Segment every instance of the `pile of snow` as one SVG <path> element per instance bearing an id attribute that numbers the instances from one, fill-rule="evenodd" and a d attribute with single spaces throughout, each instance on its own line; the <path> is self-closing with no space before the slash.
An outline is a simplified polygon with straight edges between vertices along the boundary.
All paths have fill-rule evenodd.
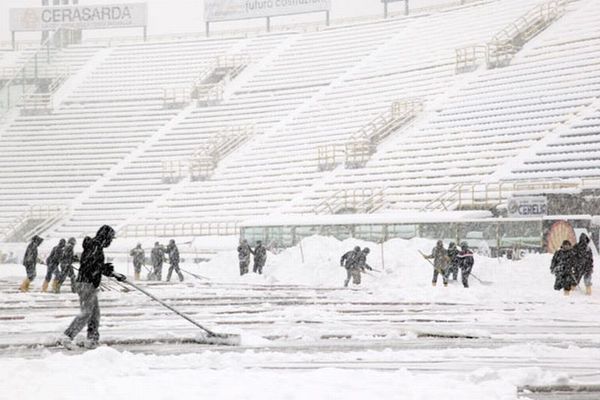
<path id="1" fill-rule="evenodd" d="M 291 284 L 322 287 L 341 287 L 346 276 L 345 268 L 340 267 L 340 257 L 355 246 L 369 247 L 371 251 L 367 259 L 368 264 L 381 272 L 371 272 L 364 274 L 361 289 L 399 300 L 424 301 L 452 301 L 470 303 L 493 299 L 506 300 L 508 295 L 512 300 L 533 301 L 557 297 L 561 294 L 553 290 L 554 277 L 549 270 L 552 254 L 529 254 L 518 262 L 502 258 L 498 259 L 476 254 L 473 272 L 476 277 L 493 285 L 483 285 L 473 276 L 469 279 L 470 289 L 463 289 L 459 273 L 458 281 L 452 282 L 445 288 L 440 277 L 436 288 L 431 285 L 433 269 L 420 253 L 430 254 L 436 242 L 428 239 L 392 239 L 382 245 L 354 239 L 341 241 L 331 237 L 313 236 L 305 239 L 297 246 L 289 248 L 278 254 L 269 253 L 263 275 L 250 274 L 240 277 L 236 250 L 218 253 L 210 262 L 186 268 L 215 282 L 262 284 Z"/>
<path id="2" fill-rule="evenodd" d="M 351 398 L 423 400 L 449 397 L 494 400 L 517 400 L 517 386 L 571 383 L 573 379 L 563 374 L 550 373 L 539 368 L 500 369 L 493 366 L 465 371 L 471 358 L 528 357 L 532 360 L 550 352 L 558 359 L 571 360 L 574 353 L 582 360 L 600 358 L 600 350 L 594 348 L 558 347 L 531 343 L 495 349 L 479 348 L 416 349 L 340 352 L 307 351 L 303 352 L 283 351 L 205 352 L 197 354 L 160 356 L 128 353 L 104 347 L 82 354 L 71 355 L 45 353 L 41 359 L 0 358 L 0 371 L 11 371 L 0 385 L 0 399 L 143 398 L 150 400 L 172 398 L 175 392 L 180 398 L 256 399 L 309 399 Z M 436 242 L 423 239 L 392 239 L 383 245 L 351 239 L 340 241 L 333 238 L 315 236 L 303 240 L 300 245 L 276 254 L 269 253 L 263 275 L 249 274 L 240 278 L 236 248 L 220 252 L 206 264 L 183 264 L 183 268 L 217 282 L 245 285 L 304 285 L 312 287 L 341 287 L 347 273 L 339 264 L 341 255 L 356 245 L 372 249 L 367 262 L 380 271 L 363 275 L 363 284 L 355 291 L 328 291 L 339 300 L 363 298 L 373 301 L 442 302 L 480 305 L 519 302 L 542 302 L 550 314 L 569 315 L 571 308 L 578 303 L 591 303 L 587 307 L 594 308 L 593 299 L 577 294 L 566 301 L 562 294 L 553 290 L 553 276 L 549 273 L 550 255 L 529 255 L 519 262 L 476 255 L 474 273 L 481 279 L 494 283 L 487 287 L 471 277 L 469 289 L 464 289 L 459 282 L 443 287 L 440 277 L 437 288 L 431 286 L 432 268 L 419 252 L 430 253 Z M 448 371 L 425 373 L 411 372 L 405 369 L 382 371 L 369 367 L 380 362 L 435 362 L 441 360 L 451 366 Z M 317 368 L 306 371 L 294 368 L 295 363 L 310 363 L 316 360 L 337 365 L 344 360 L 365 360 L 360 369 Z M 326 311 L 315 307 L 291 307 L 281 311 L 282 320 L 302 320 Z M 282 334 L 309 338 L 316 327 L 300 324 L 295 328 L 284 324 Z M 18 281 L 24 276 L 24 268 L 19 265 L 0 265 L 0 276 Z M 243 345 L 262 346 L 267 341 L 256 332 L 243 332 Z M 499 321 L 506 323 L 505 317 L 486 314 L 491 326 Z M 39 287 L 46 266 L 39 266 L 35 287 Z M 437 333 L 445 328 L 431 324 L 426 330 Z M 117 269 L 126 272 L 127 265 L 117 264 Z M 169 290 L 179 290 L 180 285 L 173 285 Z M 474 336 L 491 336 L 484 331 Z M 282 365 L 275 374 L 271 368 Z"/>
<path id="3" fill-rule="evenodd" d="M 299 245 L 286 249 L 278 254 L 269 253 L 263 275 L 251 273 L 240 277 L 237 251 L 230 238 L 224 238 L 230 250 L 217 252 L 209 262 L 200 264 L 186 263 L 181 264 L 183 269 L 206 278 L 211 282 L 267 285 L 278 284 L 302 285 L 314 287 L 341 287 L 346 276 L 346 270 L 340 266 L 340 257 L 355 246 L 369 247 L 371 251 L 367 259 L 368 264 L 378 270 L 363 275 L 363 282 L 359 289 L 397 300 L 424 301 L 450 301 L 470 303 L 493 300 L 506 300 L 507 296 L 522 301 L 537 301 L 555 298 L 561 294 L 552 290 L 554 278 L 549 271 L 552 254 L 531 254 L 519 261 L 492 258 L 476 253 L 473 271 L 475 277 L 494 284 L 490 286 L 483 285 L 474 277 L 469 278 L 470 290 L 464 290 L 459 278 L 445 289 L 440 276 L 437 288 L 431 285 L 433 269 L 420 253 L 430 254 L 435 244 L 433 240 L 417 238 L 408 240 L 392 239 L 382 245 L 351 238 L 341 241 L 332 237 L 313 236 L 304 239 Z M 18 281 L 24 274 L 24 268 L 19 265 L 0 265 L 0 276 Z M 125 273 L 132 273 L 132 266 L 116 262 L 116 270 Z M 42 277 L 46 270 L 46 266 L 38 265 L 38 277 Z M 163 276 L 169 266 L 167 262 L 163 267 Z M 195 281 L 191 276 L 187 275 L 188 280 Z M 41 278 L 34 283 L 39 286 Z"/>
<path id="4" fill-rule="evenodd" d="M 504 370 L 479 369 L 461 376 L 414 374 L 403 368 L 395 371 L 353 370 L 326 368 L 304 371 L 292 369 L 272 370 L 259 368 L 265 363 L 289 360 L 298 357 L 302 360 L 310 358 L 311 354 L 256 353 L 252 351 L 225 353 L 213 352 L 168 356 L 133 354 L 103 347 L 80 355 L 53 354 L 41 359 L 0 359 L 0 371 L 10 371 L 10 382 L 0 384 L 0 399 L 74 399 L 78 398 L 126 400 L 141 398 L 148 400 L 178 397 L 184 399 L 326 399 L 386 399 L 401 398 L 407 400 L 454 398 L 496 400 L 517 400 L 517 385 L 538 385 L 564 382 L 564 377 L 552 375 L 537 368 L 527 368 Z M 356 353 L 357 358 L 369 359 L 373 353 Z M 389 354 L 392 359 L 399 355 Z"/>

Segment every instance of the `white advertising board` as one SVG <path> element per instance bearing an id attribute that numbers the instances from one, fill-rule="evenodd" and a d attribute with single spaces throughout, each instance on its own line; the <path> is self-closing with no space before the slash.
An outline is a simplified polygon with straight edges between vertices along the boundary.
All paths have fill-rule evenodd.
<path id="1" fill-rule="evenodd" d="M 51 31 L 59 28 L 80 29 L 99 29 L 112 28 L 143 27 L 147 25 L 147 3 L 128 3 L 124 4 L 94 5 L 57 7 L 22 8 L 10 9 L 10 30 L 14 32 L 25 31 Z"/>
<path id="2" fill-rule="evenodd" d="M 530 197 L 513 197 L 508 202 L 508 217 L 526 217 L 547 215 L 547 198 L 543 196 L 532 196 Z"/>
<path id="3" fill-rule="evenodd" d="M 205 7 L 204 12 L 206 22 L 234 20 L 296 14 L 325 11 L 331 10 L 331 0 L 204 0 Z"/>

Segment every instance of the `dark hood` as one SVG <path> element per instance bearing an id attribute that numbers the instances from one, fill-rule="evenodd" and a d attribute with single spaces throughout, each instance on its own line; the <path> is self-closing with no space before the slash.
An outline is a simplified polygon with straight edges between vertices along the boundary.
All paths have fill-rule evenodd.
<path id="1" fill-rule="evenodd" d="M 96 241 L 100 243 L 103 247 L 107 247 L 115 236 L 115 232 L 113 228 L 107 225 L 103 225 L 103 226 L 99 228 L 94 239 Z"/>
<path id="2" fill-rule="evenodd" d="M 579 242 L 582 246 L 586 246 L 588 245 L 590 241 L 589 237 L 585 233 L 581 233 L 579 240 Z"/>

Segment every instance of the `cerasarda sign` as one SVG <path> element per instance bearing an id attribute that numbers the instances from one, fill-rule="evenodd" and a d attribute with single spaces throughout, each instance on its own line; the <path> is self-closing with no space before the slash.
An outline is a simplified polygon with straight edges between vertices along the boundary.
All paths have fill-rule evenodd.
<path id="1" fill-rule="evenodd" d="M 513 197 L 508 202 L 508 216 L 513 217 L 519 217 L 540 216 L 547 215 L 547 198 L 543 196 L 533 196 L 529 197 Z"/>
<path id="2" fill-rule="evenodd" d="M 12 32 L 23 31 L 37 31 L 54 30 L 59 28 L 82 29 L 99 29 L 112 28 L 143 27 L 147 25 L 147 3 L 128 3 L 126 4 L 92 5 L 82 6 L 23 8 L 10 9 L 10 28 Z"/>

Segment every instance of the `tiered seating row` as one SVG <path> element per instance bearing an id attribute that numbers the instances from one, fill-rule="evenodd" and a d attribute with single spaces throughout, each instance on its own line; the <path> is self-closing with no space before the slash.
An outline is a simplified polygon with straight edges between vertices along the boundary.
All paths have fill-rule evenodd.
<path id="1" fill-rule="evenodd" d="M 420 19 L 409 19 L 381 49 L 359 64 L 331 87 L 308 108 L 287 123 L 285 127 L 250 145 L 246 151 L 233 159 L 210 181 L 189 185 L 161 202 L 145 220 L 149 223 L 171 223 L 189 220 L 210 221 L 230 221 L 243 219 L 249 216 L 268 215 L 309 190 L 326 175 L 317 169 L 317 147 L 322 144 L 345 143 L 351 135 L 372 118 L 388 108 L 393 100 L 416 97 L 431 100 L 443 94 L 455 82 L 454 65 L 454 48 L 485 39 L 495 30 L 515 18 L 531 5 L 515 1 L 503 3 L 503 7 L 494 6 L 484 11 L 480 8 L 466 9 Z M 316 197 L 300 204 L 296 210 L 310 210 L 313 204 L 321 200 L 321 192 Z M 371 177 L 358 175 L 357 182 L 371 181 Z M 427 48 L 416 43 L 420 43 L 428 42 Z"/>

